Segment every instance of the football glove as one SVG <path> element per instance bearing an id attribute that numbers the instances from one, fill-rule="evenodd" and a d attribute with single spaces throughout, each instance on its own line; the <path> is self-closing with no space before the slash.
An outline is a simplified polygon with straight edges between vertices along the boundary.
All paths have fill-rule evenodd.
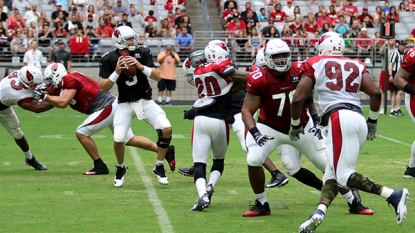
<path id="1" fill-rule="evenodd" d="M 36 87 L 36 91 L 35 89 L 33 93 L 33 98 L 36 100 L 42 99 L 43 100 L 45 96 L 45 95 L 42 90 L 38 90 Z"/>
<path id="2" fill-rule="evenodd" d="M 314 137 L 315 136 L 320 140 L 324 139 L 323 138 L 321 133 L 322 131 L 322 126 L 318 123 L 317 123 L 313 126 L 315 127 L 310 128 L 308 132 L 311 133 L 313 133 Z"/>
<path id="3" fill-rule="evenodd" d="M 369 119 L 367 121 L 368 132 L 367 139 L 368 140 L 372 141 L 375 137 L 376 139 L 377 129 L 377 120 L 373 120 Z"/>
<path id="4" fill-rule="evenodd" d="M 187 119 L 192 120 L 196 117 L 195 116 L 197 110 L 193 108 L 189 110 L 185 110 L 183 111 L 184 113 L 183 119 Z"/>
<path id="5" fill-rule="evenodd" d="M 268 140 L 272 140 L 275 138 L 271 136 L 270 136 L 260 133 L 260 131 L 256 128 L 258 127 L 254 127 L 249 130 L 255 141 L 258 145 L 262 147 Z"/>
<path id="6" fill-rule="evenodd" d="M 300 133 L 304 134 L 304 128 L 300 125 L 295 126 L 291 125 L 291 127 L 289 133 L 290 140 L 295 141 L 299 140 L 300 138 Z M 321 130 L 320 131 L 321 133 Z"/>

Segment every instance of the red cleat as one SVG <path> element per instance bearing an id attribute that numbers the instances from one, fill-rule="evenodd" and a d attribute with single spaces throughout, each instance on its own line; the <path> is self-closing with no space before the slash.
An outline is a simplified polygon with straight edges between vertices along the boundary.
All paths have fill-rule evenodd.
<path id="1" fill-rule="evenodd" d="M 255 205 L 250 205 L 250 210 L 249 210 L 244 213 L 243 212 L 243 217 L 252 217 L 265 216 L 270 215 L 271 212 L 269 206 L 268 202 L 265 202 L 263 206 L 257 199 L 255 202 Z"/>
<path id="2" fill-rule="evenodd" d="M 169 165 L 171 171 L 175 171 L 175 147 L 174 145 L 170 145 L 167 150 L 165 157 L 165 158 L 167 161 Z"/>

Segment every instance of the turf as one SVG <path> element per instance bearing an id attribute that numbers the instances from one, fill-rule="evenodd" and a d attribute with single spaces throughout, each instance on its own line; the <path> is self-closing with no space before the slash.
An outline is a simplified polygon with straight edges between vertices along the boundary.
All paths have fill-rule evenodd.
<path id="1" fill-rule="evenodd" d="M 116 162 L 112 146 L 112 135 L 108 129 L 96 134 L 95 139 L 102 157 L 110 169 L 110 174 L 101 176 L 83 176 L 81 172 L 91 169 L 93 165 L 91 160 L 75 137 L 75 128 L 87 117 L 69 109 L 62 110 L 56 109 L 38 115 L 15 107 L 23 130 L 37 159 L 49 167 L 47 171 L 36 171 L 24 164 L 24 155 L 2 127 L 0 137 L 1 148 L 0 153 L 0 232 L 210 232 L 297 232 L 300 224 L 306 220 L 315 208 L 319 198 L 319 192 L 303 185 L 291 177 L 288 185 L 277 189 L 267 189 L 267 195 L 272 212 L 270 216 L 254 218 L 243 218 L 242 213 L 255 201 L 247 176 L 246 157 L 233 133 L 225 162 L 225 172 L 215 188 L 211 206 L 202 212 L 193 212 L 189 210 L 197 199 L 197 193 L 192 178 L 182 176 L 177 172 L 167 172 L 170 184 L 166 186 L 160 185 L 151 173 L 156 159 L 155 153 L 138 149 L 126 150 L 126 165 L 129 167 L 124 186 L 118 189 L 112 186 Z M 410 192 L 415 192 L 415 180 L 403 179 L 403 173 L 410 156 L 410 147 L 415 137 L 413 133 L 414 124 L 404 110 L 405 117 L 380 116 L 378 130 L 379 138 L 365 144 L 359 158 L 357 170 L 382 184 L 393 188 L 407 187 Z M 409 211 L 406 222 L 401 226 L 397 225 L 393 207 L 387 205 L 383 198 L 369 194 L 361 193 L 364 205 L 368 206 L 376 212 L 373 216 L 348 215 L 348 208 L 343 197 L 338 197 L 330 207 L 325 220 L 316 232 L 414 232 L 415 217 L 413 210 L 414 202 L 410 195 L 408 202 Z M 184 120 L 182 111 L 189 107 L 164 107 L 172 124 L 174 136 L 172 142 L 176 147 L 176 155 L 177 167 L 187 167 L 192 165 L 190 142 L 192 121 Z M 144 122 L 134 120 L 133 132 L 156 141 L 157 137 L 156 132 Z M 307 159 L 303 159 L 303 166 L 322 176 Z M 276 151 L 270 156 L 281 170 L 285 173 Z"/>

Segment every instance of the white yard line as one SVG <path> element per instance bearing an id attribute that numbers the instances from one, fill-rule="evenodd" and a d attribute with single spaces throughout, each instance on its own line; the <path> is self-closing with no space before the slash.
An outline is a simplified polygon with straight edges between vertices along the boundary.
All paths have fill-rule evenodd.
<path id="1" fill-rule="evenodd" d="M 381 135 L 377 135 L 377 137 L 382 138 L 389 141 L 397 143 L 411 147 L 412 147 L 412 144 L 408 144 L 398 140 L 391 138 Z"/>
<path id="2" fill-rule="evenodd" d="M 174 233 L 174 230 L 166 211 L 163 206 L 161 201 L 158 197 L 157 193 L 151 179 L 148 175 L 142 163 L 141 158 L 137 152 L 136 148 L 130 146 L 129 148 L 137 170 L 146 189 L 148 194 L 148 197 L 151 203 L 158 218 L 158 223 L 161 229 L 161 233 Z"/>

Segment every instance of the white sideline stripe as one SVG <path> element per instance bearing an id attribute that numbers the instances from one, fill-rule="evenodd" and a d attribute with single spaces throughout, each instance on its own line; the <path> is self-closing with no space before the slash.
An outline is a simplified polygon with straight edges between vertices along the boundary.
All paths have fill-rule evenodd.
<path id="1" fill-rule="evenodd" d="M 158 196 L 153 184 L 144 167 L 140 157 L 135 148 L 129 147 L 134 163 L 139 174 L 144 184 L 148 194 L 148 197 L 151 203 L 158 218 L 158 223 L 161 229 L 161 233 L 174 233 L 174 230 L 170 220 Z"/>
<path id="2" fill-rule="evenodd" d="M 411 147 L 413 146 L 410 144 L 405 143 L 401 141 L 391 138 L 381 135 L 377 135 L 377 137 L 379 137 L 389 141 L 397 143 Z"/>
<path id="3" fill-rule="evenodd" d="M 4 162 L 3 164 L 4 166 L 8 166 L 12 163 L 10 162 Z"/>

